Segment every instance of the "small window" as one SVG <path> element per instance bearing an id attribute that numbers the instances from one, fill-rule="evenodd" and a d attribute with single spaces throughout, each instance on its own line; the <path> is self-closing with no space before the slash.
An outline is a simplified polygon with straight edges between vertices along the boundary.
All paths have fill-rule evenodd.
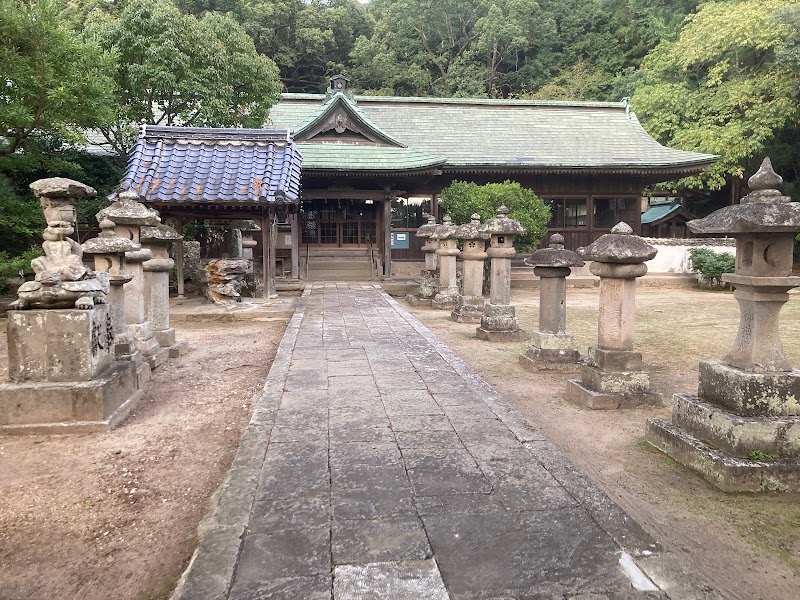
<path id="1" fill-rule="evenodd" d="M 430 198 L 418 197 L 405 198 L 399 197 L 392 200 L 392 228 L 418 228 L 426 222 L 425 216 L 430 212 Z"/>
<path id="2" fill-rule="evenodd" d="M 587 227 L 587 202 L 586 198 L 552 198 L 543 200 L 550 210 L 551 214 L 551 218 L 547 228 L 553 229 Z"/>
<path id="3" fill-rule="evenodd" d="M 640 210 L 640 202 L 638 198 L 609 198 L 595 197 L 593 202 L 594 206 L 594 216 L 593 227 L 601 229 L 604 228 L 612 228 L 622 220 L 633 227 L 639 222 L 640 214 L 636 212 Z"/>

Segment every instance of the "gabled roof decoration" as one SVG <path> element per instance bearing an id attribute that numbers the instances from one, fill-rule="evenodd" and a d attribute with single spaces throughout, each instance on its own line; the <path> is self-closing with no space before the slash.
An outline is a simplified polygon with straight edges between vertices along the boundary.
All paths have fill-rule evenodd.
<path id="1" fill-rule="evenodd" d="M 170 204 L 198 203 L 205 204 L 289 204 L 298 202 L 300 194 L 300 171 L 302 156 L 287 129 L 200 128 L 180 127 L 144 126 L 129 159 L 126 173 L 119 186 L 119 190 L 135 190 L 147 202 Z"/>
<path id="2" fill-rule="evenodd" d="M 349 131 L 360 134 L 372 142 L 395 147 L 406 147 L 405 145 L 382 130 L 363 113 L 357 109 L 355 103 L 346 97 L 343 93 L 337 92 L 314 113 L 310 115 L 294 129 L 294 139 L 299 142 L 308 140 L 319 134 L 333 130 L 340 134 Z"/>

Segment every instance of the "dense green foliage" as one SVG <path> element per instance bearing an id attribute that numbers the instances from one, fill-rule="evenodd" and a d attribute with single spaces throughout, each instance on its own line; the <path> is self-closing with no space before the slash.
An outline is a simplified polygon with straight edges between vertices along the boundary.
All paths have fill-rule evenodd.
<path id="1" fill-rule="evenodd" d="M 54 0 L 0 0 L 0 156 L 14 153 L 30 135 L 56 135 L 66 140 L 78 140 L 82 138 L 80 128 L 94 126 L 108 121 L 112 114 L 111 94 L 113 83 L 111 79 L 112 56 L 94 44 L 83 40 L 61 24 L 59 3 Z"/>
<path id="2" fill-rule="evenodd" d="M 544 203 L 532 190 L 522 187 L 519 183 L 510 181 L 480 185 L 470 182 L 456 181 L 442 191 L 440 198 L 440 204 L 442 212 L 449 215 L 455 224 L 469 223 L 472 213 L 480 214 L 481 222 L 495 216 L 497 208 L 504 204 L 509 210 L 509 217 L 520 222 L 526 231 L 515 239 L 514 246 L 523 252 L 534 249 L 547 232 L 546 226 L 550 218 L 550 211 Z"/>
<path id="3" fill-rule="evenodd" d="M 138 123 L 173 125 L 259 127 L 266 121 L 271 106 L 277 101 L 279 80 L 277 68 L 271 59 L 257 53 L 253 41 L 232 17 L 211 12 L 199 19 L 181 13 L 171 0 L 128 0 L 117 19 L 103 16 L 87 20 L 87 36 L 117 55 L 116 94 L 117 110 L 113 125 L 100 129 L 114 149 L 124 155 L 135 140 Z"/>
<path id="4" fill-rule="evenodd" d="M 725 273 L 733 273 L 735 269 L 735 259 L 734 255 L 726 252 L 718 252 L 705 248 L 692 248 L 689 252 L 693 271 L 698 272 L 702 275 L 702 279 L 711 286 L 722 286 L 722 281 L 721 277 Z"/>
<path id="5" fill-rule="evenodd" d="M 706 3 L 687 22 L 677 40 L 661 43 L 645 60 L 641 74 L 642 80 L 633 97 L 634 104 L 652 136 L 674 147 L 721 155 L 711 171 L 685 183 L 719 189 L 732 180 L 738 182 L 771 145 L 776 145 L 778 134 L 798 131 L 800 84 L 798 33 L 797 26 L 800 22 L 800 2 L 796 0 L 742 0 Z M 778 170 L 796 165 L 798 147 L 789 150 L 784 143 L 784 150 L 794 154 L 794 161 L 785 164 L 786 156 L 775 156 Z"/>

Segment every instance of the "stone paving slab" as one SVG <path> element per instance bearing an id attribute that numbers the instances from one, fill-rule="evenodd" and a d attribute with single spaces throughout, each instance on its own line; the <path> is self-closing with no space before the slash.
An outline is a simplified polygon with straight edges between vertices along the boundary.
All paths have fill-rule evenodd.
<path id="1" fill-rule="evenodd" d="M 221 495 L 221 499 L 189 568 L 173 595 L 174 600 L 221 599 L 381 599 L 666 598 L 664 591 L 637 592 L 619 562 L 623 552 L 652 561 L 659 549 L 654 540 L 501 399 L 476 373 L 384 292 L 373 284 L 325 283 L 308 286 L 289 325 Z"/>

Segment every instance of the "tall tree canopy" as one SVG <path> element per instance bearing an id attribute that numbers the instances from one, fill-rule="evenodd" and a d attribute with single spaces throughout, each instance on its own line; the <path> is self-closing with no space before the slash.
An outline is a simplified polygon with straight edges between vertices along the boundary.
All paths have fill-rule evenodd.
<path id="1" fill-rule="evenodd" d="M 59 17 L 60 4 L 54 0 L 0 0 L 0 156 L 15 153 L 30 135 L 54 135 L 64 139 L 75 141 L 83 138 L 79 129 L 110 121 L 112 115 L 111 102 L 113 57 L 111 53 L 103 50 L 95 43 L 83 41 L 78 34 L 63 26 Z"/>
<path id="2" fill-rule="evenodd" d="M 703 4 L 695 15 L 689 17 L 678 40 L 662 42 L 643 62 L 642 81 L 633 98 L 634 107 L 652 136 L 674 147 L 719 154 L 721 158 L 709 172 L 690 179 L 686 184 L 720 189 L 731 179 L 735 186 L 752 167 L 750 161 L 758 159 L 784 130 L 798 131 L 800 78 L 797 24 L 800 20 L 800 0 L 730 0 Z"/>
<path id="3" fill-rule="evenodd" d="M 176 124 L 203 126 L 260 126 L 266 121 L 270 107 L 277 101 L 279 90 L 278 70 L 271 59 L 257 53 L 253 41 L 232 17 L 213 12 L 206 13 L 200 19 L 181 13 L 171 0 L 128 0 L 118 18 L 101 17 L 88 20 L 87 35 L 118 56 L 119 66 L 116 76 L 117 113 L 113 125 L 101 129 L 108 142 L 121 154 L 125 154 L 136 137 L 136 125 L 142 122 L 167 125 Z"/>

